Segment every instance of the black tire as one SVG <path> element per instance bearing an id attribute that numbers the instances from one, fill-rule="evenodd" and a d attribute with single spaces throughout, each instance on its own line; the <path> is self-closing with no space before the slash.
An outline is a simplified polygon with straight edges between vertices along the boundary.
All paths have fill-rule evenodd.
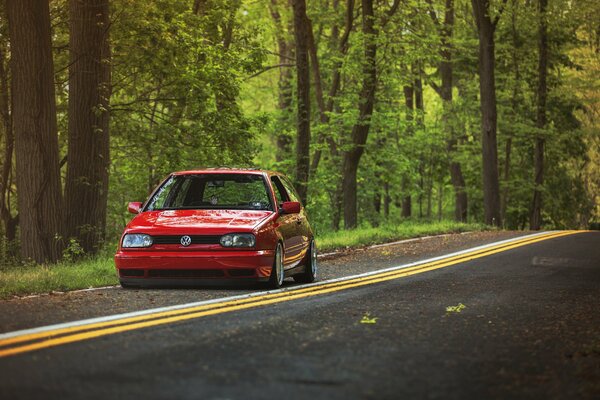
<path id="1" fill-rule="evenodd" d="M 317 277 L 318 272 L 317 257 L 317 252 L 316 245 L 314 239 L 313 239 L 310 244 L 308 252 L 307 252 L 304 264 L 305 266 L 305 272 L 300 274 L 294 275 L 294 280 L 299 283 L 311 283 L 315 281 Z"/>
<path id="2" fill-rule="evenodd" d="M 125 283 L 122 281 L 120 281 L 120 286 L 124 289 L 130 289 L 137 288 L 137 286 L 126 283 Z"/>
<path id="3" fill-rule="evenodd" d="M 283 263 L 284 256 L 282 247 L 281 243 L 278 243 L 276 249 L 273 265 L 270 277 L 268 282 L 268 286 L 272 289 L 277 289 L 281 287 L 285 278 Z"/>

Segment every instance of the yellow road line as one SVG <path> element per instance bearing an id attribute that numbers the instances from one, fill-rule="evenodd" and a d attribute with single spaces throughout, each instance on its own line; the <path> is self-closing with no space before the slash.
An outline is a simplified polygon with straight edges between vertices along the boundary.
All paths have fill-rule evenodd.
<path id="1" fill-rule="evenodd" d="M 112 326 L 176 315 L 185 314 L 197 311 L 259 301 L 268 298 L 276 298 L 290 295 L 291 290 L 285 292 L 273 293 L 241 299 L 184 308 L 176 310 L 166 311 L 119 319 L 65 328 L 61 328 L 49 331 L 19 336 L 0 340 L 0 347 L 6 346 L 12 344 L 30 341 L 37 339 L 51 337 L 59 335 Z M 433 261 L 398 270 L 394 270 L 347 280 L 328 283 L 300 289 L 292 289 L 294 294 L 320 290 L 330 287 L 344 286 L 356 281 L 363 281 L 389 275 L 396 274 L 400 271 L 409 271 L 415 269 L 420 269 L 427 266 L 458 259 L 463 260 L 472 255 L 477 255 L 487 253 L 495 249 L 502 248 L 515 245 L 519 243 L 528 243 L 541 238 L 548 238 L 566 234 L 563 232 L 552 232 L 539 236 L 526 238 L 507 243 L 503 243 L 498 245 Z"/>
<path id="2" fill-rule="evenodd" d="M 170 311 L 98 323 L 67 328 L 10 338 L 0 341 L 0 346 L 31 341 L 37 339 L 47 339 L 37 342 L 0 350 L 0 357 L 8 356 L 35 350 L 138 329 L 166 324 L 218 314 L 262 306 L 304 298 L 382 282 L 450 266 L 549 239 L 573 234 L 582 231 L 566 231 L 538 236 L 504 244 L 418 265 L 412 267 L 361 277 L 354 279 L 261 296 Z M 62 334 L 68 335 L 55 338 L 53 337 Z M 76 333 L 84 330 L 89 332 Z"/>
<path id="3" fill-rule="evenodd" d="M 421 269 L 428 266 L 454 260 L 466 260 L 469 256 L 476 255 L 486 255 L 491 251 L 498 248 L 504 249 L 508 246 L 514 246 L 521 243 L 527 244 L 533 241 L 538 241 L 543 238 L 547 239 L 568 234 L 568 232 L 557 232 L 523 239 L 512 242 L 499 244 L 499 245 L 430 262 L 399 270 L 394 270 L 357 278 L 350 280 L 341 281 L 305 288 L 290 291 L 275 293 L 218 303 L 215 303 L 170 311 L 160 312 L 133 317 L 128 317 L 121 319 L 59 329 L 0 340 L 0 346 L 2 346 L 65 334 L 105 327 L 176 315 L 185 314 L 197 311 L 216 308 L 222 308 L 227 306 L 260 301 L 269 298 L 276 298 L 312 291 L 319 291 L 325 288 L 333 287 L 344 286 L 356 281 L 365 281 L 388 275 L 394 275 L 400 272 L 406 272 L 416 269 Z"/>

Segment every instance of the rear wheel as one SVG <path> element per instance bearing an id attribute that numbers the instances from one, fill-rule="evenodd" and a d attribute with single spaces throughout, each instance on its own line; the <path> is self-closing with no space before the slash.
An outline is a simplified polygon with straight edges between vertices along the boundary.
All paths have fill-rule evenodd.
<path id="1" fill-rule="evenodd" d="M 318 268 L 317 263 L 317 252 L 315 243 L 314 238 L 310 244 L 308 252 L 306 256 L 305 267 L 305 272 L 294 276 L 294 281 L 301 283 L 311 283 L 315 281 L 317 277 Z"/>
<path id="2" fill-rule="evenodd" d="M 281 243 L 278 243 L 275 254 L 273 266 L 269 280 L 268 284 L 271 288 L 276 289 L 281 287 L 283 283 L 284 278 L 283 255 L 283 251 Z"/>

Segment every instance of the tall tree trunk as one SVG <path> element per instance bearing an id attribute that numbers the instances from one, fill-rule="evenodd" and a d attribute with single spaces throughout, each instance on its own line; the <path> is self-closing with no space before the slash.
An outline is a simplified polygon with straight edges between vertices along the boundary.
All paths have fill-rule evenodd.
<path id="1" fill-rule="evenodd" d="M 387 218 L 389 215 L 390 209 L 391 197 L 389 191 L 389 183 L 387 180 L 384 184 L 384 216 Z"/>
<path id="2" fill-rule="evenodd" d="M 0 129 L 4 133 L 3 160 L 1 165 L 0 180 L 0 218 L 4 227 L 4 233 L 8 242 L 15 241 L 17 216 L 13 216 L 11 212 L 10 196 L 11 184 L 11 178 L 13 169 L 14 137 L 12 125 L 12 117 L 10 108 L 11 100 L 7 67 L 7 47 L 0 47 L 0 119 L 1 117 Z M 0 146 L 2 142 L 0 139 Z"/>
<path id="3" fill-rule="evenodd" d="M 342 185 L 344 200 L 344 229 L 352 229 L 356 227 L 358 222 L 357 207 L 357 172 L 360 160 L 368 137 L 375 100 L 376 82 L 376 66 L 377 32 L 374 22 L 373 0 L 362 0 L 362 29 L 364 36 L 364 49 L 363 82 L 359 97 L 360 101 L 358 121 L 354 126 L 352 132 L 352 144 L 350 149 L 344 153 L 343 164 L 343 180 Z"/>
<path id="4" fill-rule="evenodd" d="M 13 126 L 15 137 L 18 202 L 21 230 L 21 255 L 23 259 L 31 259 L 39 263 L 57 261 L 61 254 L 61 243 L 57 238 L 62 236 L 62 199 L 60 179 L 53 64 L 49 7 L 47 0 L 8 0 L 6 4 L 11 44 L 11 61 L 13 112 Z"/>
<path id="5" fill-rule="evenodd" d="M 297 93 L 297 129 L 296 152 L 296 185 L 301 201 L 306 205 L 310 162 L 310 76 L 308 46 L 309 46 L 309 39 L 305 0 L 293 0 L 294 29 L 296 46 Z"/>
<path id="6" fill-rule="evenodd" d="M 373 199 L 373 205 L 375 213 L 373 216 L 371 223 L 375 227 L 379 226 L 379 222 L 381 218 L 380 216 L 381 212 L 381 202 L 382 198 L 380 190 L 380 188 L 377 188 L 374 194 Z"/>
<path id="7" fill-rule="evenodd" d="M 314 91 L 317 103 L 317 107 L 319 112 L 319 124 L 326 125 L 329 121 L 325 104 L 323 90 L 319 60 L 317 52 L 317 47 L 314 38 L 312 23 L 307 17 L 308 48 L 310 59 L 310 64 L 313 76 L 314 84 Z M 316 170 L 320 162 L 321 152 L 320 148 L 315 151 L 310 168 L 309 175 L 316 173 Z M 337 147 L 333 143 L 333 139 L 328 135 L 328 139 L 332 153 L 337 153 Z M 321 130 L 317 137 L 317 146 L 320 147 L 324 140 L 323 132 Z"/>
<path id="8" fill-rule="evenodd" d="M 511 15 L 512 59 L 512 65 L 514 74 L 512 95 L 511 100 L 511 108 L 512 114 L 515 118 L 518 112 L 519 86 L 521 79 L 519 67 L 519 59 L 517 51 L 519 44 L 516 24 L 517 12 L 517 0 L 512 0 Z M 507 213 L 509 198 L 509 187 L 512 146 L 513 132 L 509 131 L 505 146 L 505 154 L 503 176 L 504 187 L 501 199 L 501 217 L 505 227 L 508 227 L 507 220 Z"/>
<path id="9" fill-rule="evenodd" d="M 315 91 L 320 113 L 320 122 L 326 125 L 329 121 L 328 113 L 333 111 L 336 97 L 340 88 L 341 74 L 343 59 L 349 48 L 348 44 L 349 36 L 352 30 L 353 22 L 354 0 L 347 0 L 346 4 L 345 23 L 344 31 L 339 41 L 336 40 L 339 32 L 337 25 L 333 25 L 332 34 L 334 41 L 337 45 L 338 56 L 338 60 L 334 62 L 332 69 L 331 85 L 327 97 L 327 102 L 319 100 L 319 96 L 323 97 L 322 91 L 322 87 L 316 47 L 314 43 L 314 39 L 309 38 L 310 52 L 313 64 L 313 72 L 315 76 Z M 313 174 L 317 169 L 320 162 L 322 152 L 320 146 L 326 138 L 332 158 L 339 159 L 339 153 L 336 141 L 329 135 L 319 135 L 317 138 L 317 148 L 313 156 L 310 170 Z M 337 10 L 338 2 L 334 0 L 334 11 Z M 340 197 L 340 195 L 336 195 L 333 197 Z M 310 34 L 312 38 L 312 28 Z"/>
<path id="10" fill-rule="evenodd" d="M 479 70 L 480 92 L 482 148 L 484 208 L 484 219 L 486 224 L 501 226 L 500 205 L 500 195 L 498 169 L 497 140 L 497 118 L 495 84 L 495 45 L 494 32 L 500 14 L 492 21 L 490 15 L 489 0 L 471 0 L 478 30 L 479 44 Z"/>
<path id="11" fill-rule="evenodd" d="M 509 136 L 506 141 L 505 148 L 505 156 L 503 174 L 504 187 L 502 196 L 501 201 L 501 216 L 504 224 L 507 225 L 507 217 L 506 217 L 508 205 L 509 195 L 509 187 L 508 183 L 510 178 L 510 168 L 512 149 L 512 138 L 513 137 Z"/>
<path id="12" fill-rule="evenodd" d="M 420 130 L 424 129 L 424 112 L 423 89 L 421 76 L 422 76 L 421 62 L 419 60 L 411 66 L 414 77 L 415 112 L 416 127 Z M 423 218 L 423 202 L 426 189 L 425 186 L 425 175 L 426 171 L 425 164 L 426 160 L 424 158 L 425 154 L 423 153 L 419 158 L 419 165 L 418 169 L 419 177 L 418 183 L 419 189 L 418 199 L 419 207 L 419 218 Z"/>
<path id="13" fill-rule="evenodd" d="M 432 17 L 434 21 L 439 28 L 441 33 L 441 48 L 440 52 L 441 60 L 439 65 L 439 69 L 441 78 L 441 86 L 438 91 L 443 103 L 443 108 L 442 123 L 447 139 L 447 148 L 450 161 L 449 165 L 451 181 L 454 188 L 455 198 L 455 221 L 467 221 L 468 200 L 465 188 L 465 183 L 460 163 L 454 159 L 456 152 L 457 140 L 452 121 L 453 85 L 452 46 L 451 40 L 453 36 L 454 20 L 454 4 L 453 0 L 446 0 L 443 26 L 439 26 L 440 24 L 432 11 Z"/>
<path id="14" fill-rule="evenodd" d="M 534 159 L 535 163 L 534 167 L 535 173 L 534 189 L 530 219 L 530 230 L 539 230 L 541 226 L 542 193 L 541 189 L 544 182 L 544 154 L 545 140 L 541 131 L 546 128 L 546 110 L 547 88 L 547 67 L 548 51 L 547 22 L 546 18 L 547 0 L 539 0 L 539 16 L 540 20 L 539 31 L 539 51 L 538 68 L 537 111 L 536 126 L 539 132 L 536 141 Z"/>
<path id="15" fill-rule="evenodd" d="M 439 183 L 438 190 L 438 212 L 437 210 L 438 217 L 438 221 L 442 220 L 443 203 L 444 189 L 444 183 L 442 178 Z"/>
<path id="16" fill-rule="evenodd" d="M 102 243 L 105 231 L 108 185 L 109 151 L 109 100 L 111 91 L 110 74 L 109 21 L 109 0 L 69 0 L 70 30 L 69 100 L 68 129 L 69 134 L 68 153 L 68 165 L 65 191 L 68 235 L 77 239 L 86 252 L 94 253 Z"/>
<path id="17" fill-rule="evenodd" d="M 275 24 L 275 32 L 277 43 L 279 58 L 278 103 L 278 108 L 281 115 L 279 119 L 281 126 L 280 132 L 276 136 L 276 162 L 287 160 L 291 151 L 292 139 L 283 128 L 287 124 L 287 119 L 286 115 L 291 114 L 292 100 L 292 69 L 287 66 L 293 57 L 293 44 L 288 41 L 281 15 L 278 9 L 277 0 L 271 0 L 270 7 L 271 15 Z"/>
<path id="18" fill-rule="evenodd" d="M 401 189 L 403 197 L 402 199 L 401 214 L 401 218 L 410 218 L 412 211 L 412 200 L 410 192 L 410 179 L 407 172 L 402 178 Z M 412 83 L 411 85 L 405 85 L 403 89 L 405 100 L 407 126 L 409 127 L 406 134 L 413 135 L 413 126 L 412 126 L 414 118 L 413 116 L 414 112 L 414 91 Z"/>

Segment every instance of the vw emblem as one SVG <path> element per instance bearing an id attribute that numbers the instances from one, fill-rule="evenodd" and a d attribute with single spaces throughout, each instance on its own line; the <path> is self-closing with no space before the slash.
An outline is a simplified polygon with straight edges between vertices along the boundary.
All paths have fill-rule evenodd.
<path id="1" fill-rule="evenodd" d="M 186 247 L 190 245 L 192 241 L 191 237 L 187 235 L 185 235 L 181 237 L 180 241 L 181 245 Z"/>

